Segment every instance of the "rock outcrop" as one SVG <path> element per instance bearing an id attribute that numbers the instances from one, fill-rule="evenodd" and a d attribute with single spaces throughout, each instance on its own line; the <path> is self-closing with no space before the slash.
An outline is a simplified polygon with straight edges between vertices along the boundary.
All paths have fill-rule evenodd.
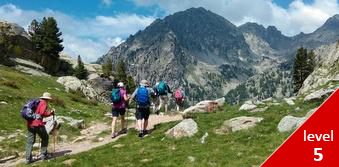
<path id="1" fill-rule="evenodd" d="M 194 134 L 198 132 L 198 127 L 196 122 L 192 119 L 186 119 L 184 120 L 172 128 L 170 129 L 166 132 L 166 136 L 173 138 L 190 137 L 194 136 Z"/>
<path id="2" fill-rule="evenodd" d="M 305 97 L 304 100 L 305 101 L 320 100 L 327 98 L 333 93 L 336 91 L 333 89 L 320 89 L 320 90 L 313 92 Z"/>
<path id="3" fill-rule="evenodd" d="M 238 131 L 240 130 L 244 130 L 255 127 L 257 123 L 261 122 L 264 119 L 260 117 L 250 117 L 242 116 L 240 117 L 232 118 L 232 119 L 224 121 L 223 125 L 218 129 L 215 130 L 215 133 L 220 134 L 225 134 Z"/>
<path id="4" fill-rule="evenodd" d="M 253 104 L 253 102 L 249 100 L 250 101 L 246 101 L 239 109 L 239 111 L 248 111 L 256 108 L 257 106 Z"/>
<path id="5" fill-rule="evenodd" d="M 184 110 L 183 113 L 184 114 L 198 112 L 204 112 L 213 111 L 216 107 L 220 107 L 224 105 L 225 103 L 225 98 L 219 98 L 221 99 L 213 100 L 208 100 L 202 101 L 193 106 L 190 107 Z"/>
<path id="6" fill-rule="evenodd" d="M 281 132 L 286 132 L 297 129 L 299 127 L 308 119 L 306 117 L 302 117 L 298 118 L 300 117 L 288 116 L 286 116 L 279 122 L 278 127 L 278 131 Z"/>

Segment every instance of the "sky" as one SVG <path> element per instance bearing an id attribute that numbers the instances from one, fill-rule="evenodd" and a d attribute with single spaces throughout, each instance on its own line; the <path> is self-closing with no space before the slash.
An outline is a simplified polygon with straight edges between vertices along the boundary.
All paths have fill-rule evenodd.
<path id="1" fill-rule="evenodd" d="M 79 54 L 85 62 L 94 62 L 98 58 L 107 53 L 110 47 L 119 45 L 130 35 L 145 28 L 157 18 L 163 18 L 167 15 L 193 7 L 203 7 L 226 18 L 233 23 L 238 26 L 247 22 L 256 22 L 266 27 L 270 25 L 276 26 L 284 34 L 288 36 L 292 36 L 301 32 L 310 33 L 314 31 L 319 27 L 330 17 L 339 13 L 339 4 L 338 0 L 0 0 L 0 20 L 4 20 L 18 24 L 26 29 L 33 19 L 41 20 L 44 17 L 55 17 L 58 23 L 58 26 L 63 34 L 64 53 L 75 59 Z"/>

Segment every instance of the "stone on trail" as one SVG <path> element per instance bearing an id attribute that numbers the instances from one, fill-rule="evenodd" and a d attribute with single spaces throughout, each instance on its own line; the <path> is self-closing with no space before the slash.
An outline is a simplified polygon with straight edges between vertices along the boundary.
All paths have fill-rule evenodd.
<path id="1" fill-rule="evenodd" d="M 183 113 L 185 114 L 191 112 L 189 113 L 196 112 L 208 112 L 209 109 L 212 110 L 216 108 L 217 107 L 223 106 L 225 103 L 225 98 L 219 98 L 221 99 L 213 100 L 208 100 L 202 101 L 193 106 L 190 107 L 184 110 Z"/>
<path id="2" fill-rule="evenodd" d="M 174 138 L 189 137 L 195 136 L 193 135 L 198 132 L 198 127 L 196 122 L 192 119 L 186 119 L 184 120 L 172 128 L 170 129 L 166 132 L 166 136 Z"/>
<path id="3" fill-rule="evenodd" d="M 215 130 L 215 133 L 218 134 L 226 134 L 231 132 L 235 132 L 240 130 L 244 130 L 255 127 L 257 123 L 261 122 L 264 119 L 260 117 L 252 117 L 242 116 L 240 117 L 232 118 L 232 119 L 224 121 L 223 125 L 220 128 Z"/>
<path id="4" fill-rule="evenodd" d="M 284 98 L 285 102 L 289 105 L 295 105 L 294 101 L 292 100 L 295 98 Z"/>
<path id="5" fill-rule="evenodd" d="M 200 140 L 201 144 L 204 144 L 206 140 L 207 136 L 208 138 L 208 133 L 206 132 L 202 137 Z"/>
<path id="6" fill-rule="evenodd" d="M 189 156 L 187 157 L 190 162 L 194 162 L 196 158 L 192 156 Z"/>
<path id="7" fill-rule="evenodd" d="M 81 136 L 79 137 L 72 141 L 74 142 L 71 143 L 75 144 L 74 143 L 80 142 L 86 139 L 86 136 Z"/>
<path id="8" fill-rule="evenodd" d="M 281 132 L 286 132 L 296 129 L 302 125 L 307 119 L 307 117 L 298 117 L 290 116 L 286 116 L 279 122 L 278 127 L 278 131 Z"/>

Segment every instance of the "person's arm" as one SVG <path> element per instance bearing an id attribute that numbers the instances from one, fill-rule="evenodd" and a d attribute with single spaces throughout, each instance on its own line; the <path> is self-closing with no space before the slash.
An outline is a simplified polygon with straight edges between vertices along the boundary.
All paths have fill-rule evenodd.
<path id="1" fill-rule="evenodd" d="M 44 101 L 40 101 L 40 102 L 36 110 L 36 113 L 42 116 L 43 117 L 47 117 L 53 114 L 54 114 L 54 108 L 51 112 L 47 111 L 47 103 Z"/>
<path id="2" fill-rule="evenodd" d="M 123 96 L 124 100 L 127 101 L 129 100 L 127 99 L 129 99 L 127 95 L 127 91 L 125 90 L 124 89 Z"/>
<path id="3" fill-rule="evenodd" d="M 130 99 L 131 99 L 133 100 L 131 100 L 130 101 L 131 104 L 131 101 L 134 100 L 138 89 L 137 87 L 131 96 Z"/>
<path id="4" fill-rule="evenodd" d="M 168 93 L 174 94 L 173 93 L 168 85 L 166 85 L 167 87 Z"/>

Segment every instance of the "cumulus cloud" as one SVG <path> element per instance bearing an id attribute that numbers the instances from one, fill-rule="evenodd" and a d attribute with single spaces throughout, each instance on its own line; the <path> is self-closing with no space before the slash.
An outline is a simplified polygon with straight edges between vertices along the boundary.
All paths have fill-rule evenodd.
<path id="1" fill-rule="evenodd" d="M 170 0 L 172 1 L 164 0 L 134 0 L 134 3 L 138 6 L 157 6 L 163 10 L 167 14 L 171 14 L 178 11 L 184 10 L 191 7 L 203 7 L 223 16 L 237 25 L 240 25 L 248 21 L 257 22 L 265 26 L 274 25 L 286 35 L 291 36 L 301 32 L 309 33 L 312 32 L 319 27 L 330 17 L 338 13 L 339 13 L 339 9 L 337 0 L 315 0 L 311 3 L 306 4 L 301 0 L 293 0 L 287 8 L 283 8 L 274 3 L 272 0 L 217 0 L 209 1 L 211 0 Z"/>
<path id="2" fill-rule="evenodd" d="M 33 19 L 40 19 L 51 16 L 57 20 L 59 27 L 63 34 L 62 38 L 64 39 L 64 52 L 74 58 L 78 55 L 82 56 L 84 61 L 89 62 L 94 61 L 108 51 L 110 47 L 119 45 L 123 40 L 125 38 L 150 24 L 154 19 L 153 17 L 141 16 L 134 14 L 118 14 L 114 16 L 98 16 L 91 18 L 83 18 L 79 19 L 61 12 L 49 9 L 41 10 L 43 11 L 24 10 L 12 4 L 8 4 L 0 6 L 0 20 L 4 20 L 16 23 L 27 29 L 28 26 Z"/>

